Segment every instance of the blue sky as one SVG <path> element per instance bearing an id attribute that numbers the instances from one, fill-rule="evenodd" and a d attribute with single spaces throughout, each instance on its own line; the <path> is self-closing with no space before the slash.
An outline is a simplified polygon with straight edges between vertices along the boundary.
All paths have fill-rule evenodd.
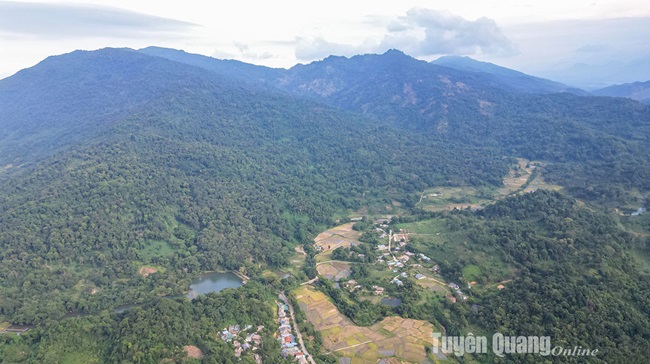
<path id="1" fill-rule="evenodd" d="M 348 1 L 333 0 L 326 2 L 284 1 L 209 2 L 194 0 L 177 2 L 109 0 L 105 1 L 39 1 L 0 1 L 0 78 L 8 76 L 23 68 L 29 67 L 50 55 L 65 53 L 78 49 L 96 49 L 106 47 L 125 47 L 138 48 L 154 45 L 182 49 L 189 52 L 277 67 L 287 67 L 320 59 L 331 54 L 349 56 L 360 53 L 381 53 L 390 48 L 397 48 L 414 57 L 429 60 L 448 54 L 466 55 L 526 72 L 553 78 L 565 78 L 575 64 L 588 65 L 593 71 L 608 65 L 625 69 L 627 63 L 650 58 L 650 7 L 645 0 L 610 0 L 532 1 L 528 0 L 384 1 Z M 618 77 L 610 75 L 599 82 L 616 82 L 625 79 L 619 71 Z"/>

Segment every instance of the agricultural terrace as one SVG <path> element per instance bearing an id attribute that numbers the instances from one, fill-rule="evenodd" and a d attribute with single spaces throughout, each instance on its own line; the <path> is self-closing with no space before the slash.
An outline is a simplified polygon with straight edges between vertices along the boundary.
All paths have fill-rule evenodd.
<path id="1" fill-rule="evenodd" d="M 378 360 L 392 358 L 401 363 L 421 363 L 427 360 L 425 346 L 431 347 L 431 335 L 434 329 L 433 325 L 425 321 L 409 319 L 398 317 L 389 317 L 369 327 L 360 327 L 355 325 L 341 313 L 326 295 L 310 286 L 303 286 L 295 291 L 299 306 L 313 325 L 315 329 L 321 332 L 323 339 L 323 348 L 341 358 L 349 358 L 349 362 L 353 364 L 375 364 Z"/>
<path id="2" fill-rule="evenodd" d="M 354 223 L 350 222 L 333 228 L 320 233 L 314 240 L 316 249 L 322 251 L 316 257 L 317 262 L 323 262 L 331 259 L 332 251 L 340 247 L 348 248 L 352 245 L 356 245 L 360 244 L 357 239 L 361 236 L 361 232 L 356 231 L 352 229 Z"/>

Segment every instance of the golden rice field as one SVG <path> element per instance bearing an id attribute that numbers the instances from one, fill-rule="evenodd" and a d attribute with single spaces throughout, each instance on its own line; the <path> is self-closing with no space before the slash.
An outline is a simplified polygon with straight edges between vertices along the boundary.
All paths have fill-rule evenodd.
<path id="1" fill-rule="evenodd" d="M 409 319 L 398 317 L 389 317 L 370 327 L 360 327 L 355 325 L 343 315 L 339 311 L 326 295 L 310 286 L 303 286 L 295 291 L 300 307 L 314 326 L 322 335 L 324 348 L 339 357 L 349 357 L 352 364 L 376 364 L 379 359 L 388 359 L 384 362 L 407 363 L 422 363 L 426 361 L 425 346 L 431 346 L 431 335 L 433 331 L 433 325 L 425 321 Z"/>

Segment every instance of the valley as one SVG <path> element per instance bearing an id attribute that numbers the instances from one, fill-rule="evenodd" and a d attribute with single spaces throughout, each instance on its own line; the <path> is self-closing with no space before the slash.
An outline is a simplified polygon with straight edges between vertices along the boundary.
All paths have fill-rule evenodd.
<path id="1" fill-rule="evenodd" d="M 288 69 L 275 69 L 193 55 L 175 50 L 104 49 L 53 56 L 0 82 L 0 188 L 0 323 L 31 328 L 20 334 L 0 334 L 0 361 L 11 363 L 148 363 L 175 362 L 287 364 L 294 361 L 282 352 L 293 343 L 278 340 L 279 313 L 278 292 L 286 292 L 311 359 L 319 364 L 350 363 L 496 362 L 496 356 L 435 356 L 428 352 L 433 330 L 455 335 L 506 332 L 524 335 L 551 335 L 559 343 L 600 349 L 596 363 L 642 362 L 650 350 L 649 221 L 642 209 L 650 196 L 650 107 L 631 100 L 562 92 L 564 85 L 528 77 L 515 88 L 519 74 L 491 68 L 472 71 L 421 61 L 396 50 L 375 54 L 329 58 Z M 223 333 L 237 326 L 260 327 L 254 350 Z M 195 292 L 193 301 L 184 296 L 189 286 Z M 229 271 L 227 278 L 206 273 Z M 513 362 L 526 362 L 529 357 L 512 357 Z"/>

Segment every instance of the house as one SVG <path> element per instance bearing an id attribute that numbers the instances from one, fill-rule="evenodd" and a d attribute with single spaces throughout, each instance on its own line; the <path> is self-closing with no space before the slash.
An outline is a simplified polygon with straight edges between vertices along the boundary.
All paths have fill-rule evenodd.
<path id="1" fill-rule="evenodd" d="M 263 327 L 265 326 L 261 325 L 259 327 L 258 325 L 256 332 L 259 332 L 265 328 Z"/>
<path id="2" fill-rule="evenodd" d="M 240 332 L 240 327 L 237 323 L 237 325 L 232 325 L 228 327 L 228 330 L 231 334 L 236 335 Z"/>
<path id="3" fill-rule="evenodd" d="M 351 220 L 349 221 L 354 222 L 360 221 L 364 218 L 362 217 L 354 217 L 349 219 Z"/>
<path id="4" fill-rule="evenodd" d="M 296 347 L 297 345 L 296 343 L 290 342 L 286 342 L 281 345 L 281 346 L 283 349 L 287 349 Z"/>
<path id="5" fill-rule="evenodd" d="M 456 283 L 452 282 L 449 285 L 452 289 L 457 290 L 459 289 L 459 287 Z"/>
<path id="6" fill-rule="evenodd" d="M 279 321 L 280 325 L 290 325 L 291 322 L 290 321 L 288 318 L 281 318 Z"/>
<path id="7" fill-rule="evenodd" d="M 243 351 L 244 350 L 240 347 L 239 347 L 235 349 L 235 356 L 239 358 L 241 355 Z"/>
<path id="8" fill-rule="evenodd" d="M 357 257 L 360 258 L 365 258 L 365 254 L 358 254 Z"/>
<path id="9" fill-rule="evenodd" d="M 241 343 L 239 341 L 235 340 L 234 342 L 233 340 L 233 344 L 235 348 L 237 348 L 241 347 Z"/>
<path id="10" fill-rule="evenodd" d="M 229 330 L 224 329 L 221 334 L 220 337 L 222 341 L 226 342 L 231 341 L 234 337 L 235 336 L 228 331 Z"/>
<path id="11" fill-rule="evenodd" d="M 387 250 L 388 248 L 387 246 L 383 244 L 379 244 L 377 247 L 377 249 L 381 251 L 383 250 Z"/>
<path id="12" fill-rule="evenodd" d="M 436 273 L 437 273 L 441 270 L 440 269 L 439 265 L 436 264 L 436 266 L 435 264 L 431 270 Z"/>
<path id="13" fill-rule="evenodd" d="M 256 334 L 252 336 L 252 340 L 256 345 L 260 345 L 262 341 L 262 337 L 260 335 Z"/>
<path id="14" fill-rule="evenodd" d="M 382 287 L 381 287 L 374 285 L 372 288 L 374 292 L 375 295 L 383 295 L 385 289 Z"/>
<path id="15" fill-rule="evenodd" d="M 257 364 L 262 364 L 261 356 L 258 354 L 254 354 L 254 358 Z"/>
<path id="16" fill-rule="evenodd" d="M 394 279 L 390 282 L 397 285 L 398 286 L 402 286 L 403 284 L 404 283 L 400 280 L 396 278 L 392 278 Z"/>
<path id="17" fill-rule="evenodd" d="M 250 345 L 247 343 L 245 343 L 241 345 L 242 349 L 246 350 L 250 349 Z"/>
<path id="18" fill-rule="evenodd" d="M 398 243 L 399 247 L 403 247 L 406 246 L 406 243 L 402 241 L 401 243 L 400 241 L 399 245 Z"/>
<path id="19" fill-rule="evenodd" d="M 431 260 L 432 259 L 427 256 L 421 253 L 420 254 L 421 261 L 422 260 L 426 262 L 430 262 Z"/>
<path id="20" fill-rule="evenodd" d="M 415 275 L 415 278 L 419 280 L 426 278 L 426 277 L 422 274 L 419 273 Z"/>
<path id="21" fill-rule="evenodd" d="M 400 275 L 405 278 L 408 277 L 408 273 L 406 272 L 402 272 Z"/>

